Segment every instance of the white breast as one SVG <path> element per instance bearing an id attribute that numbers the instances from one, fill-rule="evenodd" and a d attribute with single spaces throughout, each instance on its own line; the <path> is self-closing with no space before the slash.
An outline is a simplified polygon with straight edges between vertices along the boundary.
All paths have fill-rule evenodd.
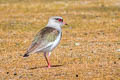
<path id="1" fill-rule="evenodd" d="M 52 47 L 51 45 L 51 50 L 52 50 L 59 44 L 61 37 L 62 33 L 60 31 L 60 33 L 56 39 L 53 43 Z"/>

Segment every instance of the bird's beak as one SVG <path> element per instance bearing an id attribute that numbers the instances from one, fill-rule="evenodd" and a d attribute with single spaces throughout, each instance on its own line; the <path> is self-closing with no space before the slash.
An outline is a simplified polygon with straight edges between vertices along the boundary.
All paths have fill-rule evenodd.
<path id="1" fill-rule="evenodd" d="M 69 25 L 67 23 L 63 22 L 64 25 Z"/>

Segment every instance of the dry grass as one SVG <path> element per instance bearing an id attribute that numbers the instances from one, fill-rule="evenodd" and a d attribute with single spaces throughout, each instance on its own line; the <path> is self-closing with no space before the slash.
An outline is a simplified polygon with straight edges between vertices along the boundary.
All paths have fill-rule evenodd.
<path id="1" fill-rule="evenodd" d="M 118 0 L 68 0 L 46 0 L 48 1 L 42 0 L 0 0 L 0 80 L 120 80 L 120 53 L 115 50 L 120 48 L 120 11 L 120 1 Z M 48 69 L 43 66 L 47 66 L 43 54 L 34 54 L 27 58 L 22 57 L 24 53 L 30 44 L 34 36 L 41 28 L 45 26 L 49 17 L 52 16 L 63 16 L 65 20 L 70 26 L 63 26 L 63 36 L 60 44 L 53 52 L 51 56 L 51 62 L 54 67 Z"/>

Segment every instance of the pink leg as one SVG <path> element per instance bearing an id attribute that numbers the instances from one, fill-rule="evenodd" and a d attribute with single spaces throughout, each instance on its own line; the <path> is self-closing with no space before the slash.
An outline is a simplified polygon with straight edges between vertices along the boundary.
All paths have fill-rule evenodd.
<path id="1" fill-rule="evenodd" d="M 48 65 L 48 68 L 52 67 L 50 65 L 49 59 L 49 55 L 47 59 L 46 53 L 45 52 L 44 55 Z"/>

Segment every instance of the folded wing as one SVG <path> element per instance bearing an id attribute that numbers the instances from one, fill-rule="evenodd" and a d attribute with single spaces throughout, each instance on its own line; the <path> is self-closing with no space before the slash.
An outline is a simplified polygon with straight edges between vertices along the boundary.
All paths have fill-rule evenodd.
<path id="1" fill-rule="evenodd" d="M 36 52 L 38 52 L 38 50 L 41 51 L 51 45 L 52 45 L 52 44 L 56 39 L 59 33 L 59 31 L 54 28 L 50 27 L 46 27 L 44 28 L 39 32 L 38 33 L 35 37 L 33 41 L 32 42 L 31 46 L 28 48 L 27 53 Z"/>

